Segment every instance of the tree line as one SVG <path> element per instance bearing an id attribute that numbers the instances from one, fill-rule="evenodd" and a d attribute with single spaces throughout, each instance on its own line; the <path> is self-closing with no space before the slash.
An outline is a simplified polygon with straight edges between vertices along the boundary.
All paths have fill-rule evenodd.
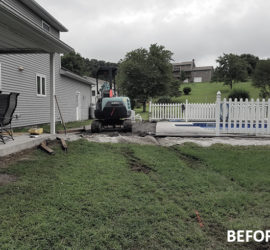
<path id="1" fill-rule="evenodd" d="M 173 77 L 172 57 L 173 53 L 161 45 L 155 44 L 151 44 L 149 49 L 141 48 L 128 52 L 122 60 L 118 63 L 107 62 L 94 59 L 83 58 L 80 54 L 73 52 L 62 57 L 62 66 L 67 69 L 82 76 L 86 76 L 95 77 L 97 70 L 100 66 L 118 66 L 117 83 L 118 92 L 123 95 L 130 97 L 133 103 L 142 103 L 144 112 L 146 109 L 146 104 L 149 99 L 163 96 L 167 96 L 171 97 L 180 95 L 180 84 L 186 79 L 183 71 L 179 80 Z M 233 84 L 237 82 L 244 82 L 251 78 L 254 86 L 260 88 L 262 98 L 270 97 L 270 59 L 264 60 L 260 60 L 257 56 L 250 54 L 246 54 L 238 55 L 230 53 L 231 54 L 224 54 L 216 59 L 218 66 L 215 68 L 212 81 L 217 82 L 223 82 L 232 88 Z"/>
<path id="2" fill-rule="evenodd" d="M 113 66 L 117 67 L 118 65 L 117 63 L 102 61 L 104 60 L 90 59 L 82 57 L 79 53 L 73 52 L 70 53 L 65 55 L 61 57 L 61 63 L 62 67 L 75 73 L 81 76 L 86 76 L 95 78 L 96 74 L 97 71 L 100 66 Z"/>
<path id="3" fill-rule="evenodd" d="M 252 85 L 260 89 L 260 96 L 263 98 L 270 98 L 270 59 L 265 59 L 263 60 L 256 56 L 251 54 L 246 54 L 238 55 L 230 53 L 231 54 L 224 54 L 216 60 L 218 64 L 215 70 L 212 81 L 224 82 L 224 84 L 228 85 L 232 88 L 233 84 L 239 82 L 245 82 L 250 79 L 252 81 Z"/>

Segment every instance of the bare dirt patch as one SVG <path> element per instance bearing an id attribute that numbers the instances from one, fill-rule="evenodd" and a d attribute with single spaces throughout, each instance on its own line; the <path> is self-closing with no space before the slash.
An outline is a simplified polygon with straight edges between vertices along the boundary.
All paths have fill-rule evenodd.
<path id="1" fill-rule="evenodd" d="M 15 182 L 17 179 L 15 176 L 6 174 L 0 174 L 0 186 L 3 186 L 8 184 L 12 182 Z"/>
<path id="2" fill-rule="evenodd" d="M 128 161 L 131 171 L 140 172 L 144 172 L 142 173 L 148 174 L 152 171 L 156 171 L 155 170 L 145 164 L 138 158 L 137 158 L 131 150 L 125 149 L 122 153 Z"/>
<path id="3" fill-rule="evenodd" d="M 199 158 L 195 156 L 188 154 L 185 153 L 180 151 L 176 146 L 172 146 L 168 148 L 173 151 L 178 157 L 181 160 L 185 162 L 188 167 L 196 169 L 196 168 L 206 166 L 208 165 Z"/>
<path id="4" fill-rule="evenodd" d="M 23 151 L 3 157 L 0 157 L 0 168 L 8 168 L 10 165 L 19 161 L 27 160 L 31 160 L 31 156 L 32 154 L 36 149 L 37 148 L 33 148 L 31 149 L 23 150 Z"/>

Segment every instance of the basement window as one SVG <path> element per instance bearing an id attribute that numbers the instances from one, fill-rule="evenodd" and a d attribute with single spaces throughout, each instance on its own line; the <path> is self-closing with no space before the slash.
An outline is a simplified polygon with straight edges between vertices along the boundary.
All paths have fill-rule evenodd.
<path id="1" fill-rule="evenodd" d="M 50 32 L 50 25 L 44 21 L 42 21 L 42 28 L 48 32 Z"/>
<path id="2" fill-rule="evenodd" d="M 42 97 L 46 96 L 46 76 L 38 74 L 36 76 L 36 84 L 37 96 L 42 96 Z"/>

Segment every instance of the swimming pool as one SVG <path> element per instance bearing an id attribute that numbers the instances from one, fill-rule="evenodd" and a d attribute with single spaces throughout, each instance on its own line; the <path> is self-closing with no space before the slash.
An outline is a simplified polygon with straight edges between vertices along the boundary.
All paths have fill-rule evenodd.
<path id="1" fill-rule="evenodd" d="M 183 122 L 181 125 L 181 122 L 178 122 L 174 124 L 174 126 L 179 127 L 197 127 L 211 129 L 215 129 L 216 127 L 216 123 L 214 122 L 191 122 L 187 123 Z M 240 123 L 235 123 L 237 124 L 231 123 L 231 129 L 238 128 L 246 128 L 246 124 L 242 123 L 240 126 Z M 264 128 L 266 129 L 267 128 L 267 124 L 261 125 L 263 124 L 259 123 L 258 126 L 259 129 Z M 247 125 L 247 128 L 252 128 L 256 129 L 256 124 L 253 124 L 253 127 L 249 122 Z M 229 128 L 229 124 L 227 121 L 225 124 L 225 128 L 227 129 Z M 221 121 L 220 125 L 220 129 L 223 129 L 223 124 Z M 176 122 L 174 121 L 169 121 L 172 122 Z"/>

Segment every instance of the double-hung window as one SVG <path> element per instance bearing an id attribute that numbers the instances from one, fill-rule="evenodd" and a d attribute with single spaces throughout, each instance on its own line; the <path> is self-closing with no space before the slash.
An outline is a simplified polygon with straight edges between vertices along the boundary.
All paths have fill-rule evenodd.
<path id="1" fill-rule="evenodd" d="M 36 84 L 37 96 L 46 96 L 46 76 L 44 75 L 37 74 L 36 77 Z"/>

